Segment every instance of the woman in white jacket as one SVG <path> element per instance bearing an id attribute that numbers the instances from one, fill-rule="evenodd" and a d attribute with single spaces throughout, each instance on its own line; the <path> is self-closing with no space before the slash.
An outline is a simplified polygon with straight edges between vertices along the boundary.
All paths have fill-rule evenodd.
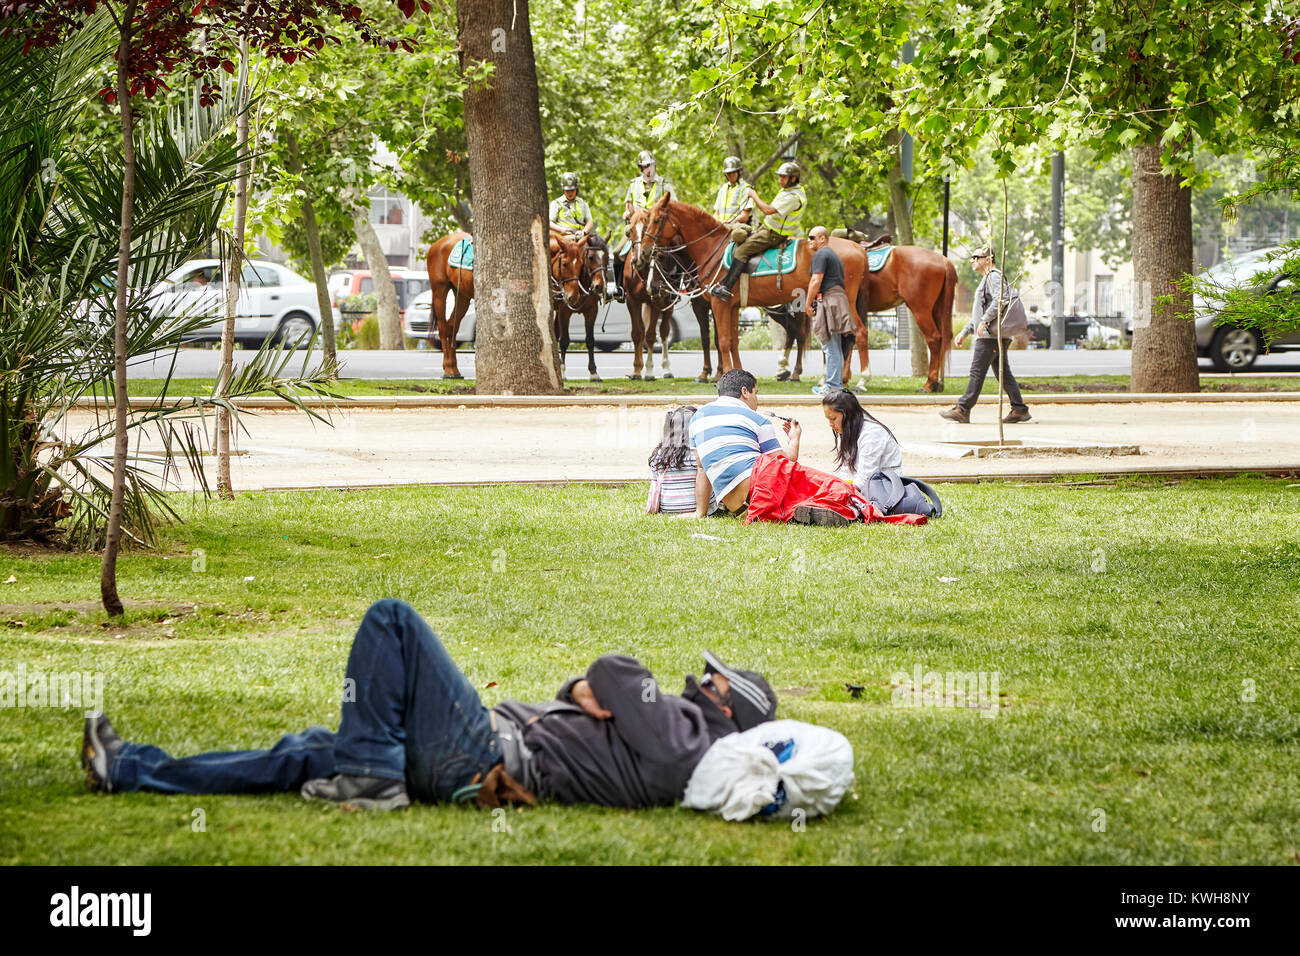
<path id="1" fill-rule="evenodd" d="M 868 481 L 873 475 L 880 473 L 901 478 L 902 455 L 900 445 L 890 429 L 865 410 L 852 392 L 836 388 L 824 396 L 822 402 L 823 412 L 835 436 L 836 475 L 852 482 L 859 491 L 865 493 Z"/>

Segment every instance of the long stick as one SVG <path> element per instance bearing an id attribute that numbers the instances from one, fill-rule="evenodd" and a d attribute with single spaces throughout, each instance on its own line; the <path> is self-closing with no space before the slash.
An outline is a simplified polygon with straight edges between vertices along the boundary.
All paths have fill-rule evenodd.
<path id="1" fill-rule="evenodd" d="M 1003 179 L 1004 193 L 1004 216 L 1000 260 L 1003 265 L 998 297 L 998 309 L 996 319 L 997 351 L 999 366 L 997 378 L 998 386 L 998 410 L 999 446 L 1004 445 L 1003 400 L 1004 393 L 1003 382 L 1006 367 L 1005 356 L 1005 349 L 1001 335 L 1004 294 L 1007 281 L 1006 266 L 1006 250 L 1008 223 L 1009 191 L 1007 181 L 1004 175 Z"/>

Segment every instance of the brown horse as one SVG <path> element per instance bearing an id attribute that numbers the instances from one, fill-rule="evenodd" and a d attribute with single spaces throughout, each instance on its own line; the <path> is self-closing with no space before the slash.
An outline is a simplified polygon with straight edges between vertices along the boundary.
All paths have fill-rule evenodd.
<path id="1" fill-rule="evenodd" d="M 895 246 L 882 270 L 868 273 L 858 292 L 856 309 L 860 315 L 887 310 L 905 303 L 915 318 L 929 349 L 929 364 L 927 378 L 922 390 L 941 393 L 944 388 L 943 362 L 952 339 L 952 316 L 958 273 L 952 262 L 938 252 L 915 246 Z M 866 344 L 867 330 L 859 326 L 856 339 L 864 373 L 857 386 L 860 391 L 869 379 Z M 846 352 L 843 382 L 849 383 L 851 375 L 851 354 Z"/>
<path id="2" fill-rule="evenodd" d="M 428 340 L 432 346 L 436 339 L 440 340 L 443 357 L 443 378 L 460 379 L 464 377 L 458 370 L 456 356 L 456 333 L 474 295 L 473 271 L 465 269 L 449 267 L 448 262 L 453 249 L 461 239 L 468 238 L 468 232 L 455 231 L 437 240 L 429 249 L 426 261 L 432 296 L 432 309 L 437 323 L 431 322 L 428 331 Z M 446 299 L 449 292 L 454 292 L 454 303 L 451 319 L 447 317 Z"/>
<path id="3" fill-rule="evenodd" d="M 600 243 L 588 235 L 576 241 L 568 237 L 562 232 L 552 228 L 550 235 L 550 248 L 552 256 L 550 265 L 552 310 L 555 336 L 558 342 L 562 358 L 568 353 L 570 316 L 578 312 L 584 316 L 590 381 L 599 381 L 594 355 L 594 325 L 604 288 L 605 255 Z"/>
<path id="4" fill-rule="evenodd" d="M 702 285 L 707 289 L 723 275 L 722 258 L 730 238 L 730 228 L 700 208 L 674 200 L 667 192 L 648 212 L 639 260 L 645 263 L 664 250 L 682 249 L 694 262 Z M 746 303 L 761 306 L 777 306 L 792 302 L 802 312 L 809 283 L 810 246 L 799 241 L 794 271 L 780 276 L 750 277 Z M 864 376 L 868 361 L 865 328 L 856 310 L 860 287 L 866 270 L 866 256 L 861 246 L 848 240 L 832 238 L 829 245 L 844 265 L 846 294 L 859 332 L 857 340 L 863 360 Z M 740 296 L 738 286 L 731 299 L 709 298 L 716 324 L 720 356 L 719 374 L 741 366 L 738 344 Z"/>
<path id="5" fill-rule="evenodd" d="M 704 367 L 695 382 L 708 382 L 713 372 L 710 347 L 710 309 L 699 288 L 700 284 L 696 267 L 681 251 L 664 251 L 642 268 L 639 253 L 649 215 L 648 209 L 635 209 L 624 234 L 634 245 L 624 262 L 623 286 L 627 295 L 635 353 L 633 379 L 641 378 L 643 344 L 646 350 L 648 366 L 646 379 L 653 379 L 656 326 L 662 344 L 662 365 L 665 378 L 672 378 L 669 355 L 672 314 L 679 294 L 688 296 L 699 328 Z"/>

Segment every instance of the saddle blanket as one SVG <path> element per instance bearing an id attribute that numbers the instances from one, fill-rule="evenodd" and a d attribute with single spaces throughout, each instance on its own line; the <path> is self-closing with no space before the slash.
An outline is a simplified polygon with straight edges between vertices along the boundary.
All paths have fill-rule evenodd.
<path id="1" fill-rule="evenodd" d="M 779 267 L 779 274 L 786 274 L 794 271 L 796 263 L 796 255 L 799 244 L 799 239 L 793 238 L 784 247 L 783 251 L 773 248 L 766 251 L 759 257 L 757 263 L 750 274 L 755 277 L 778 274 L 777 255 L 781 251 Z M 732 263 L 735 243 L 731 242 L 727 247 L 723 255 L 722 264 L 723 269 L 729 269 Z"/>
<path id="2" fill-rule="evenodd" d="M 449 257 L 448 268 L 458 268 L 468 271 L 473 271 L 474 263 L 474 249 L 472 237 L 467 237 L 460 240 L 453 248 Z"/>
<path id="3" fill-rule="evenodd" d="M 867 261 L 869 272 L 875 272 L 880 271 L 886 263 L 894 247 L 891 244 L 867 251 Z"/>

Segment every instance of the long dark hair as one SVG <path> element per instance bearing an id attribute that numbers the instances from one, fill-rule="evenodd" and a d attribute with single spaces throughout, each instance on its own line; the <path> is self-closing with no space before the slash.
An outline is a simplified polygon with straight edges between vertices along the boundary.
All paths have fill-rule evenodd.
<path id="1" fill-rule="evenodd" d="M 847 469 L 854 469 L 856 465 L 858 443 L 864 420 L 872 422 L 882 428 L 897 442 L 896 438 L 890 429 L 863 408 L 854 394 L 846 389 L 832 389 L 823 396 L 822 404 L 841 414 L 841 430 L 835 437 L 834 449 L 838 466 Z"/>
<path id="2" fill-rule="evenodd" d="M 687 405 L 672 409 L 665 414 L 662 440 L 649 457 L 648 463 L 652 470 L 680 468 L 686 457 L 691 451 L 689 444 L 689 428 L 691 419 L 698 408 Z"/>

